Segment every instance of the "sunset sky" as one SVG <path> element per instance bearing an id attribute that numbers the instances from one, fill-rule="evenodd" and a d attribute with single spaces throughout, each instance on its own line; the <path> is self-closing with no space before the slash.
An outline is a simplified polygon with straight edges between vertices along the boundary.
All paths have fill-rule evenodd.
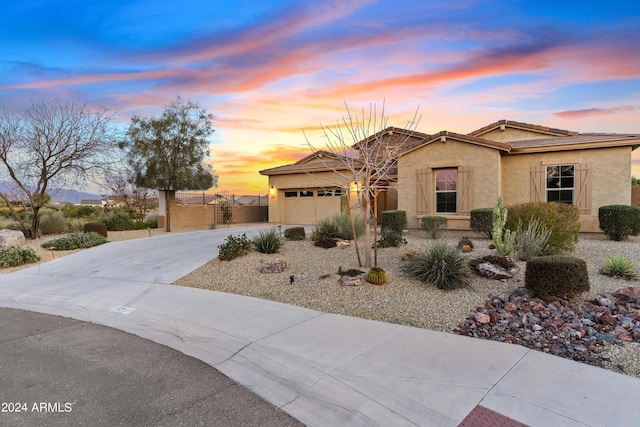
<path id="1" fill-rule="evenodd" d="M 354 112 L 371 103 L 385 104 L 390 125 L 403 127 L 419 107 L 419 132 L 433 133 L 444 129 L 465 134 L 502 118 L 581 132 L 640 133 L 640 0 L 580 1 L 368 0 L 322 1 L 183 0 L 179 1 L 137 0 L 25 0 L 3 2 L 0 18 L 0 103 L 15 109 L 44 95 L 75 96 L 93 105 L 115 109 L 123 124 L 133 115 L 157 115 L 177 94 L 200 105 L 214 115 L 211 160 L 219 176 L 219 188 L 238 194 L 266 194 L 268 181 L 257 170 L 293 162 L 311 153 L 301 129 L 319 149 L 325 144 L 318 125 L 334 123 L 345 115 L 345 101 Z M 640 153 L 634 153 L 634 174 L 640 177 Z"/>

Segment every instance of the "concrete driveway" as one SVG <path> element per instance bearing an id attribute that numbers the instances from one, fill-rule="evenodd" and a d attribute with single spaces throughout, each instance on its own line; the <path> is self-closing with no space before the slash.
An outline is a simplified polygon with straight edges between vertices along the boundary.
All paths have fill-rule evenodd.
<path id="1" fill-rule="evenodd" d="M 308 426 L 354 425 L 407 426 L 509 425 L 556 426 L 640 426 L 640 379 L 631 377 L 516 346 L 404 326 L 330 314 L 242 296 L 168 285 L 217 255 L 216 247 L 230 234 L 251 233 L 253 228 L 232 228 L 111 243 L 0 277 L 0 307 L 20 308 L 106 325 L 162 344 L 207 363 Z"/>

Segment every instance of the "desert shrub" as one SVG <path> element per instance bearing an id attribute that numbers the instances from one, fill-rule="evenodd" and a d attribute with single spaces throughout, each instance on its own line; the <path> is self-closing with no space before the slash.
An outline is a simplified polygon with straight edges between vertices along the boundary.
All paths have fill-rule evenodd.
<path id="1" fill-rule="evenodd" d="M 316 229 L 320 234 L 335 238 L 350 240 L 354 239 L 354 237 L 348 212 L 342 212 L 342 213 L 321 219 L 316 225 Z M 354 222 L 354 226 L 356 233 L 356 237 L 363 235 L 365 230 L 365 221 L 361 215 L 353 215 Z"/>
<path id="2" fill-rule="evenodd" d="M 470 285 L 470 277 L 469 270 L 462 255 L 453 247 L 448 246 L 445 242 L 439 241 L 435 241 L 432 245 L 419 254 L 409 257 L 402 266 L 404 271 L 424 282 L 432 284 L 438 288 L 444 290 L 451 290 Z"/>
<path id="3" fill-rule="evenodd" d="M 252 239 L 252 243 L 258 252 L 264 253 L 268 254 L 275 253 L 282 247 L 282 238 L 279 230 L 273 227 L 272 228 L 259 230 L 256 235 Z"/>
<path id="4" fill-rule="evenodd" d="M 398 247 L 402 244 L 404 240 L 401 232 L 397 232 L 389 229 L 385 229 L 381 232 L 381 236 L 377 243 L 377 246 L 382 248 L 393 247 Z"/>
<path id="5" fill-rule="evenodd" d="M 310 236 L 311 240 L 315 242 L 316 241 L 321 237 L 321 234 L 319 230 L 315 229 L 313 229 Z"/>
<path id="6" fill-rule="evenodd" d="M 523 261 L 527 261 L 543 252 L 550 237 L 551 233 L 538 219 L 534 218 L 525 229 L 520 223 L 516 231 L 514 247 L 516 256 Z"/>
<path id="7" fill-rule="evenodd" d="M 69 229 L 69 223 L 64 217 L 62 213 L 57 211 L 52 211 L 47 213 L 41 217 L 39 227 L 41 234 L 45 235 L 54 234 L 59 234 L 67 232 Z"/>
<path id="8" fill-rule="evenodd" d="M 83 230 L 85 233 L 94 232 L 103 236 L 106 238 L 108 234 L 107 231 L 107 227 L 104 223 L 100 222 L 91 222 L 84 224 Z"/>
<path id="9" fill-rule="evenodd" d="M 532 292 L 532 294 L 544 300 L 554 300 L 558 298 L 565 299 L 570 299 L 580 293 L 589 291 L 590 287 L 586 262 L 576 257 L 555 255 L 555 256 L 536 257 L 528 261 L 526 265 L 525 278 L 525 287 Z"/>
<path id="10" fill-rule="evenodd" d="M 107 219 L 106 224 L 107 230 L 112 231 L 118 231 L 131 230 L 135 228 L 135 224 L 132 218 L 125 212 L 116 212 Z"/>
<path id="11" fill-rule="evenodd" d="M 443 236 L 445 232 L 448 223 L 448 219 L 446 217 L 438 216 L 422 216 L 420 227 L 425 230 L 427 234 L 428 238 L 437 239 Z"/>
<path id="12" fill-rule="evenodd" d="M 533 202 L 510 206 L 508 210 L 507 228 L 514 230 L 520 225 L 526 228 L 534 218 L 547 229 L 551 232 L 545 249 L 545 253 L 556 253 L 566 251 L 573 251 L 578 241 L 580 227 L 579 214 L 579 210 L 577 206 L 556 202 Z"/>
<path id="13" fill-rule="evenodd" d="M 31 247 L 10 247 L 6 248 L 0 249 L 0 268 L 5 268 L 17 266 L 38 261 L 40 259 Z"/>
<path id="14" fill-rule="evenodd" d="M 315 242 L 314 245 L 318 247 L 321 247 L 327 249 L 332 248 L 337 246 L 337 240 L 329 236 L 325 235 L 321 235 Z"/>
<path id="15" fill-rule="evenodd" d="M 97 209 L 92 206 L 85 206 L 75 205 L 71 203 L 67 203 L 62 206 L 61 210 L 66 218 L 79 218 L 88 217 L 96 214 Z"/>
<path id="16" fill-rule="evenodd" d="M 627 257 L 623 256 L 615 256 L 605 260 L 602 266 L 599 271 L 602 274 L 613 277 L 621 277 L 627 279 L 634 278 L 636 269 L 634 263 L 630 261 Z"/>
<path id="17" fill-rule="evenodd" d="M 389 210 L 381 212 L 381 217 L 380 221 L 381 225 L 381 231 L 387 230 L 387 229 L 398 233 L 402 233 L 403 229 L 407 227 L 407 218 L 405 210 Z"/>
<path id="18" fill-rule="evenodd" d="M 5 229 L 14 230 L 18 231 L 19 229 L 21 232 L 22 228 L 20 224 L 21 223 L 15 222 L 8 222 L 10 223 L 6 223 L 0 224 L 0 229 Z"/>
<path id="19" fill-rule="evenodd" d="M 284 231 L 284 237 L 289 240 L 297 241 L 301 240 L 305 240 L 306 236 L 306 232 L 304 227 L 291 227 L 293 228 L 289 228 Z"/>
<path id="20" fill-rule="evenodd" d="M 91 247 L 106 243 L 107 239 L 103 236 L 94 232 L 89 232 L 87 233 L 75 233 L 62 238 L 49 241 L 41 245 L 44 248 L 49 249 L 53 247 L 56 250 L 71 250 Z"/>
<path id="21" fill-rule="evenodd" d="M 245 233 L 240 236 L 235 236 L 229 235 L 226 240 L 226 242 L 218 246 L 219 252 L 218 256 L 220 260 L 224 260 L 229 261 L 246 254 L 250 252 L 252 245 L 251 241 L 247 237 Z"/>
<path id="22" fill-rule="evenodd" d="M 485 235 L 490 239 L 494 238 L 493 237 L 493 208 L 489 207 L 490 208 L 479 208 L 471 210 L 470 215 L 470 225 L 472 230 Z"/>
<path id="23" fill-rule="evenodd" d="M 599 226 L 603 231 L 606 236 L 615 241 L 620 241 L 626 239 L 629 235 L 636 236 L 640 233 L 640 208 L 634 206 L 622 205 L 601 206 L 598 211 Z"/>

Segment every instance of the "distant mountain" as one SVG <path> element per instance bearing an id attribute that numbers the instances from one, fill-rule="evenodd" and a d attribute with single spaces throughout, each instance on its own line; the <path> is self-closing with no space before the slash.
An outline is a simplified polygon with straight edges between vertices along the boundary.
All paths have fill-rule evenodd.
<path id="1" fill-rule="evenodd" d="M 64 203 L 67 202 L 78 204 L 83 200 L 98 200 L 102 199 L 102 196 L 98 194 L 83 192 L 71 189 L 53 189 L 48 192 L 52 197 L 52 201 Z"/>
<path id="2" fill-rule="evenodd" d="M 78 204 L 83 200 L 98 200 L 102 199 L 102 195 L 92 193 L 79 191 L 71 189 L 50 189 L 47 191 L 51 196 L 53 202 L 58 202 L 62 203 L 69 202 L 73 203 Z M 9 182 L 4 181 L 0 181 L 0 191 L 10 191 L 10 188 L 13 187 Z"/>

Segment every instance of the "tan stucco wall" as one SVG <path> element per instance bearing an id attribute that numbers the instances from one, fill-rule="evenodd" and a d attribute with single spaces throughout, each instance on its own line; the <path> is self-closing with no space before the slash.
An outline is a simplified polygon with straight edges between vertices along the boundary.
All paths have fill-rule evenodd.
<path id="1" fill-rule="evenodd" d="M 496 129 L 484 134 L 480 135 L 481 138 L 488 139 L 493 141 L 504 142 L 527 140 L 544 139 L 553 138 L 553 136 L 536 132 L 517 129 L 510 128 L 506 128 L 505 130 Z"/>
<path id="2" fill-rule="evenodd" d="M 426 168 L 435 168 L 465 166 L 471 166 L 473 170 L 473 184 L 474 188 L 472 208 L 494 206 L 499 194 L 500 176 L 500 155 L 498 150 L 486 147 L 461 142 L 448 138 L 446 143 L 435 142 L 401 156 L 398 163 L 398 209 L 407 211 L 408 227 L 415 228 L 419 226 L 419 220 L 417 214 L 417 171 Z M 456 229 L 469 229 L 469 216 L 464 216 L 437 214 L 449 217 L 449 228 Z M 435 201 L 431 201 L 432 210 Z"/>
<path id="3" fill-rule="evenodd" d="M 284 201 L 285 203 L 284 191 L 291 189 L 302 189 L 315 190 L 325 188 L 333 188 L 340 187 L 347 188 L 351 187 L 352 180 L 335 172 L 318 172 L 313 174 L 306 174 L 274 175 L 269 177 L 269 223 L 283 223 L 284 219 Z M 353 191 L 351 195 L 352 205 L 357 203 L 357 198 Z M 344 171 L 344 175 L 348 175 L 348 171 Z"/>
<path id="4" fill-rule="evenodd" d="M 618 148 L 609 148 L 528 154 L 503 156 L 503 194 L 505 205 L 531 202 L 533 198 L 530 192 L 530 170 L 533 165 L 548 165 L 588 163 L 591 171 L 592 187 L 592 194 L 591 215 L 581 215 L 582 232 L 599 232 L 597 216 L 599 207 L 614 204 L 631 204 L 631 147 L 620 147 Z"/>

